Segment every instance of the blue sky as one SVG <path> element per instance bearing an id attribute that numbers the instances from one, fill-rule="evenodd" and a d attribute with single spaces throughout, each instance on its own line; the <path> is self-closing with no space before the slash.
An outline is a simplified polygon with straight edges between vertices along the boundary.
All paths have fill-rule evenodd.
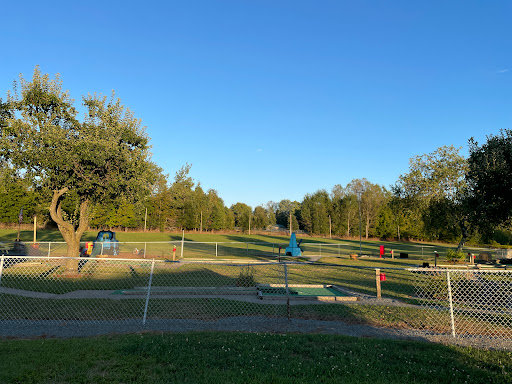
<path id="1" fill-rule="evenodd" d="M 4 96 L 20 72 L 29 79 L 36 65 L 51 75 L 60 72 L 63 83 L 78 103 L 87 92 L 108 94 L 112 91 L 142 119 L 152 143 L 153 160 L 171 177 L 185 163 L 193 164 L 190 175 L 206 189 L 215 188 L 228 206 L 239 201 L 253 206 L 283 199 L 302 200 L 305 194 L 363 177 L 387 187 L 395 182 L 400 174 L 407 172 L 409 157 L 430 152 L 443 145 L 463 146 L 465 155 L 470 136 L 480 141 L 504 128 L 512 129 L 512 1 L 406 1 L 278 0 L 94 1 L 85 2 L 41 1 L 8 2 L 2 5 L 0 72 L 0 98 Z"/>

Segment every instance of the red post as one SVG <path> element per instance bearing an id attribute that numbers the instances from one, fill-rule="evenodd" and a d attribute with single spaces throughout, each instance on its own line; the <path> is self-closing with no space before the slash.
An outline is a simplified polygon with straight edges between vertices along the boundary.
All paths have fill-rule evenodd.
<path id="1" fill-rule="evenodd" d="M 380 245 L 380 258 L 382 258 L 383 257 L 385 253 L 385 249 L 384 245 Z"/>

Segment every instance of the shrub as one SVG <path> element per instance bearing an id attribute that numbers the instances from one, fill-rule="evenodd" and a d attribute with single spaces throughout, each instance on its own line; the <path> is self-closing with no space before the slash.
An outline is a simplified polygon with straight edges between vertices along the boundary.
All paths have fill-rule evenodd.
<path id="1" fill-rule="evenodd" d="M 446 253 L 446 257 L 447 261 L 455 263 L 456 262 L 460 262 L 464 260 L 466 255 L 465 253 L 461 251 L 457 251 L 453 249 L 448 249 Z"/>
<path id="2" fill-rule="evenodd" d="M 236 286 L 239 287 L 252 287 L 256 285 L 254 277 L 254 268 L 251 266 L 245 266 L 241 271 L 238 278 L 237 277 Z"/>

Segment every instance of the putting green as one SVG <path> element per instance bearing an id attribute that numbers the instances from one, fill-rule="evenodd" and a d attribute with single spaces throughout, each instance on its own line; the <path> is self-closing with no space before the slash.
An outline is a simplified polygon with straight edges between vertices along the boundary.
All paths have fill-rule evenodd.
<path id="1" fill-rule="evenodd" d="M 289 294 L 296 296 L 330 296 L 337 297 L 348 296 L 340 291 L 330 287 L 289 287 Z M 286 289 L 282 287 L 260 287 L 259 290 L 263 296 L 281 296 L 286 295 Z"/>

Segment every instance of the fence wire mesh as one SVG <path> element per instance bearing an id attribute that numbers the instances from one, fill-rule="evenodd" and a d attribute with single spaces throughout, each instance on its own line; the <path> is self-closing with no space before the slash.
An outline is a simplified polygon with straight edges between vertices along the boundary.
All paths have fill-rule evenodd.
<path id="1" fill-rule="evenodd" d="M 416 297 L 419 303 L 426 308 L 428 320 L 426 326 L 433 331 L 446 333 L 451 332 L 452 336 L 463 337 L 483 336 L 488 337 L 512 338 L 512 271 L 504 270 L 498 271 L 478 270 L 411 269 L 415 277 Z"/>
<path id="2" fill-rule="evenodd" d="M 29 323 L 35 321 L 128 321 L 141 322 L 172 319 L 215 320 L 229 318 L 239 321 L 261 316 L 269 320 L 280 318 L 329 320 L 395 327 L 404 327 L 463 337 L 468 336 L 498 337 L 512 339 L 512 271 L 456 270 L 425 268 L 380 268 L 348 265 L 296 262 L 235 263 L 192 261 L 169 261 L 129 258 L 79 258 L 16 256 L 2 256 L 0 260 L 0 320 L 16 321 Z"/>

